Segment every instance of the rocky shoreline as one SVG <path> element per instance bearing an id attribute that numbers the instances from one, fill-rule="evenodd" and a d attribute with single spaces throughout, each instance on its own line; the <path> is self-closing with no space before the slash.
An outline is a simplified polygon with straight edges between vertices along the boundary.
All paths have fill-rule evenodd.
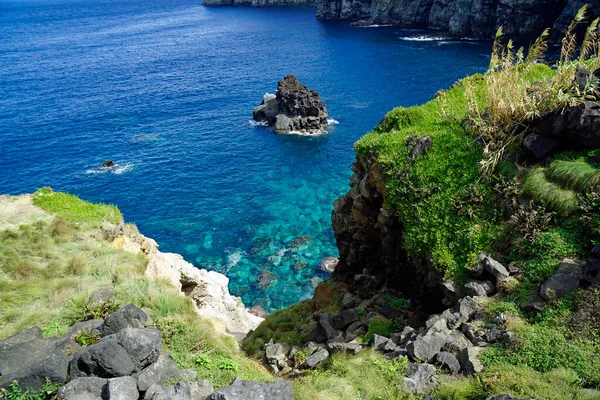
<path id="1" fill-rule="evenodd" d="M 505 34 L 515 40 L 526 41 L 533 39 L 540 35 L 545 28 L 552 28 L 552 40 L 558 43 L 578 10 L 587 3 L 592 16 L 600 16 L 600 5 L 580 0 L 529 0 L 525 1 L 509 0 L 505 1 L 489 0 L 456 1 L 440 0 L 420 0 L 416 1 L 398 0 L 203 0 L 205 6 L 242 5 L 260 6 L 279 5 L 299 5 L 316 7 L 316 18 L 326 20 L 339 20 L 352 22 L 357 26 L 390 25 L 409 28 L 430 29 L 451 37 L 492 40 L 501 25 Z"/>

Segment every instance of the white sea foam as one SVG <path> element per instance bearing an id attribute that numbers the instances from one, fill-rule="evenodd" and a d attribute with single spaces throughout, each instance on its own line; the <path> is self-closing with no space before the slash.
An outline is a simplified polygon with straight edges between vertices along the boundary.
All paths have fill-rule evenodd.
<path id="1" fill-rule="evenodd" d="M 130 163 L 126 164 L 116 164 L 112 167 L 109 168 L 105 167 L 99 167 L 86 170 L 86 174 L 101 174 L 110 173 L 118 175 L 131 171 L 134 167 L 134 163 Z"/>
<path id="2" fill-rule="evenodd" d="M 420 36 L 400 37 L 400 40 L 411 41 L 440 41 L 448 39 L 447 37 L 435 36 L 420 35 Z"/>
<path id="3" fill-rule="evenodd" d="M 252 127 L 261 126 L 265 127 L 269 125 L 268 124 L 267 121 L 261 121 L 249 120 L 248 122 Z"/>
<path id="4" fill-rule="evenodd" d="M 335 125 L 339 124 L 339 121 L 334 119 L 328 119 L 327 121 L 328 125 Z"/>
<path id="5" fill-rule="evenodd" d="M 373 25 L 360 26 L 358 27 L 365 28 L 374 28 L 385 27 L 394 26 L 390 24 L 371 24 Z"/>

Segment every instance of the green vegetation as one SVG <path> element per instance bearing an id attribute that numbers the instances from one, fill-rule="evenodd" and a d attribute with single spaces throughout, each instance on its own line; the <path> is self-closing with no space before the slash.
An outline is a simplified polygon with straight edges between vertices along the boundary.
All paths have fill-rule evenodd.
<path id="1" fill-rule="evenodd" d="M 386 319 L 375 319 L 368 324 L 368 330 L 366 334 L 363 338 L 363 342 L 366 343 L 370 342 L 370 341 L 375 334 L 388 337 L 392 334 L 392 322 Z"/>
<path id="2" fill-rule="evenodd" d="M 50 188 L 44 188 L 34 192 L 33 199 L 34 204 L 51 213 L 67 221 L 75 223 L 88 223 L 95 226 L 100 226 L 105 220 L 116 225 L 123 221 L 123 216 L 115 205 L 96 204 L 84 201 L 73 195 L 60 192 L 55 192 Z"/>
<path id="3" fill-rule="evenodd" d="M 523 189 L 524 194 L 531 196 L 535 200 L 546 202 L 561 215 L 565 216 L 570 214 L 576 210 L 578 206 L 577 194 L 571 190 L 563 188 L 557 184 L 548 180 L 543 168 L 537 168 L 530 171 L 524 180 Z"/>
<path id="4" fill-rule="evenodd" d="M 264 348 L 264 344 L 268 342 L 271 338 L 276 342 L 284 342 L 292 346 L 306 343 L 309 339 L 309 335 L 316 326 L 316 323 L 313 318 L 314 313 L 312 309 L 313 305 L 311 300 L 306 300 L 293 305 L 288 308 L 274 312 L 266 317 L 264 322 L 254 331 L 249 334 L 244 340 L 242 346 L 245 351 L 251 355 L 259 353 Z"/>
<path id="5" fill-rule="evenodd" d="M 402 378 L 404 374 L 404 369 L 408 362 L 406 358 L 390 360 L 381 354 L 367 348 L 357 355 L 352 356 L 341 353 L 336 353 L 332 355 L 327 365 L 298 379 L 293 382 L 296 399 L 342 400 L 349 399 L 411 399 L 410 395 L 404 392 Z"/>
<path id="6" fill-rule="evenodd" d="M 60 386 L 52 385 L 48 380 L 45 386 L 38 392 L 24 391 L 26 392 L 21 391 L 18 386 L 18 382 L 16 381 L 11 384 L 11 385 L 8 391 L 0 390 L 0 398 L 8 400 L 45 400 L 50 399 L 55 397 L 57 390 Z"/>
<path id="7" fill-rule="evenodd" d="M 98 333 L 93 333 L 91 329 L 88 331 L 83 331 L 73 337 L 74 341 L 81 346 L 84 347 L 97 343 L 100 339 L 100 334 Z"/>
<path id="8" fill-rule="evenodd" d="M 528 367 L 540 373 L 545 373 L 560 369 L 569 371 L 575 377 L 574 381 L 578 383 L 581 378 L 588 385 L 595 387 L 600 386 L 600 338 L 596 333 L 595 329 L 588 329 L 595 323 L 600 312 L 600 303 L 597 290 L 593 289 L 589 291 L 580 291 L 574 296 L 568 296 L 558 301 L 543 313 L 534 317 L 530 322 L 517 318 L 511 321 L 510 327 L 515 336 L 508 347 L 499 345 L 488 348 L 481 355 L 482 362 L 489 367 L 496 366 L 503 367 L 510 365 L 522 368 Z M 578 326 L 580 331 L 573 330 L 573 325 Z"/>
<path id="9" fill-rule="evenodd" d="M 497 365 L 487 369 L 475 379 L 450 377 L 443 378 L 433 395 L 437 398 L 451 400 L 483 400 L 492 395 L 509 394 L 518 398 L 533 398 L 547 400 L 571 400 L 598 399 L 591 395 L 587 395 L 582 389 L 577 376 L 572 371 L 561 369 L 555 370 L 545 373 L 536 372 L 526 367 L 507 365 Z"/>
<path id="10" fill-rule="evenodd" d="M 106 215 L 120 216 L 120 212 L 111 213 L 112 206 L 96 205 L 58 193 L 52 193 L 49 201 L 43 200 L 44 207 L 57 212 L 49 220 L 26 224 L 0 232 L 0 338 L 4 338 L 33 325 L 40 326 L 46 337 L 63 335 L 74 322 L 105 316 L 121 305 L 132 303 L 146 310 L 154 324 L 161 330 L 164 346 L 182 368 L 194 368 L 198 373 L 198 379 L 211 379 L 217 388 L 228 385 L 235 376 L 260 381 L 268 381 L 273 379 L 260 364 L 246 357 L 239 349 L 235 339 L 216 330 L 211 321 L 198 316 L 191 301 L 182 295 L 168 281 L 148 279 L 144 274 L 147 259 L 142 254 L 134 255 L 107 241 L 100 227 Z M 96 289 L 114 288 L 116 299 L 102 304 L 88 302 L 90 294 Z M 84 332 L 75 338 L 82 346 L 92 344 L 96 339 L 95 335 Z M 43 399 L 32 394 L 19 394 L 13 390 L 15 399 Z M 209 357 L 210 365 L 202 365 L 195 362 L 202 355 Z M 137 232 L 135 226 L 125 226 L 125 232 Z M 67 202 L 62 205 L 59 199 L 63 199 Z"/>

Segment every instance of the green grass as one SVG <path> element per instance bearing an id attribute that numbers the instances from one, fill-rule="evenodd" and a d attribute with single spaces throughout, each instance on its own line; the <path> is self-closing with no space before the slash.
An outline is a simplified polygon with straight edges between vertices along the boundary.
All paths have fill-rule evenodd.
<path id="1" fill-rule="evenodd" d="M 46 337 L 63 335 L 74 322 L 106 315 L 118 304 L 123 305 L 131 303 L 146 310 L 154 324 L 161 330 L 164 347 L 183 368 L 195 368 L 199 379 L 211 379 L 216 387 L 227 386 L 235 376 L 258 381 L 268 381 L 274 379 L 259 363 L 246 357 L 232 337 L 219 332 L 210 321 L 196 314 L 192 302 L 166 281 L 149 279 L 144 274 L 147 261 L 144 255 L 134 255 L 111 245 L 98 227 L 108 206 L 93 205 L 54 193 L 47 209 L 51 212 L 56 209 L 52 222 L 37 222 L 10 230 L 0 231 L 0 340 L 34 325 L 40 326 Z M 114 288 L 116 301 L 105 306 L 89 303 L 89 296 L 95 289 Z M 203 354 L 213 361 L 208 367 L 200 365 L 194 361 Z M 71 212 L 72 208 L 53 199 L 66 199 L 80 211 Z M 77 338 L 87 345 L 95 339 L 87 334 Z M 126 232 L 136 233 L 135 227 L 126 225 Z M 34 397 L 15 397 L 15 399 L 38 399 Z"/>
<path id="2" fill-rule="evenodd" d="M 391 321 L 384 319 L 375 319 L 369 323 L 368 330 L 366 334 L 363 338 L 363 342 L 366 343 L 370 342 L 370 341 L 375 334 L 382 336 L 389 337 L 391 336 L 393 326 Z"/>
<path id="3" fill-rule="evenodd" d="M 33 203 L 41 208 L 70 222 L 77 223 L 88 223 L 97 226 L 101 225 L 105 220 L 116 225 L 123 221 L 123 217 L 117 206 L 111 205 L 90 203 L 68 193 L 56 192 L 49 188 L 43 188 L 35 192 L 33 196 Z"/>
<path id="4" fill-rule="evenodd" d="M 450 278 L 462 275 L 465 266 L 475 262 L 477 254 L 484 249 L 488 249 L 499 231 L 497 225 L 502 219 L 502 214 L 495 202 L 491 184 L 481 177 L 480 164 L 483 158 L 482 149 L 473 143 L 474 138 L 466 134 L 461 123 L 467 116 L 467 99 L 464 85 L 449 90 L 442 96 L 420 106 L 395 109 L 388 113 L 382 123 L 373 132 L 366 135 L 355 144 L 355 150 L 360 157 L 371 158 L 379 164 L 386 178 L 386 205 L 395 209 L 403 228 L 403 244 L 412 258 L 419 260 L 432 256 L 432 262 Z M 418 137 L 429 136 L 433 138 L 433 147 L 423 156 L 410 163 L 407 142 L 413 134 Z M 483 82 L 481 75 L 466 78 L 481 91 Z"/>
<path id="5" fill-rule="evenodd" d="M 547 203 L 551 206 L 551 208 L 563 216 L 567 216 L 577 210 L 578 204 L 577 194 L 572 190 L 563 188 L 558 184 L 553 182 L 548 179 L 544 168 L 536 168 L 528 172 L 523 184 L 523 193 L 533 198 L 534 200 Z"/>
<path id="6" fill-rule="evenodd" d="M 314 313 L 312 308 L 313 304 L 312 300 L 306 300 L 266 316 L 265 321 L 245 338 L 242 345 L 243 349 L 250 355 L 259 354 L 264 348 L 265 343 L 272 339 L 276 342 L 284 342 L 290 345 L 301 345 L 307 342 L 310 334 L 317 325 L 313 318 Z"/>
<path id="7" fill-rule="evenodd" d="M 523 366 L 499 365 L 488 368 L 474 379 L 450 377 L 442 377 L 440 384 L 434 393 L 435 398 L 451 400 L 484 400 L 491 395 L 509 394 L 518 398 L 533 398 L 541 400 L 580 400 L 598 398 L 586 395 L 579 383 L 578 376 L 571 371 L 564 369 L 555 370 L 544 373 L 537 372 Z"/>
<path id="8" fill-rule="evenodd" d="M 515 334 L 515 338 L 508 347 L 499 344 L 486 349 L 481 355 L 481 359 L 486 367 L 501 366 L 509 365 L 523 367 L 528 367 L 535 371 L 542 373 L 550 372 L 559 369 L 568 369 L 577 377 L 575 380 L 583 379 L 589 386 L 600 387 L 600 340 L 596 337 L 576 337 L 572 329 L 572 314 L 574 307 L 573 295 L 560 300 L 546 310 L 544 314 L 538 314 L 530 321 L 517 320 L 511 324 L 511 331 Z"/>
<path id="9" fill-rule="evenodd" d="M 405 358 L 390 360 L 381 354 L 370 349 L 365 349 L 357 355 L 352 356 L 341 353 L 334 353 L 326 365 L 314 372 L 310 372 L 305 376 L 293 381 L 295 398 L 299 400 L 312 400 L 317 399 L 322 400 L 369 399 L 381 399 L 398 400 L 412 398 L 403 389 L 404 367 L 409 363 Z"/>
<path id="10" fill-rule="evenodd" d="M 547 174 L 550 179 L 560 183 L 563 186 L 577 192 L 583 192 L 588 191 L 594 187 L 597 186 L 600 181 L 600 171 L 592 166 L 588 163 L 582 160 L 573 161 L 557 160 L 552 162 L 547 171 Z"/>

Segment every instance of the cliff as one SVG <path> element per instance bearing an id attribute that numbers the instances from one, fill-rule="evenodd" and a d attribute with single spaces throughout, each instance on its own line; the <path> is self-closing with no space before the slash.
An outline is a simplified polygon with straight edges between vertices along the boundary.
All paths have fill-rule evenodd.
<path id="1" fill-rule="evenodd" d="M 309 6 L 313 7 L 316 6 L 316 0 L 203 0 L 203 5 L 208 6 L 255 6 L 259 7 L 264 6 Z"/>
<path id="2" fill-rule="evenodd" d="M 546 27 L 552 28 L 556 38 L 560 38 L 573 18 L 577 10 L 587 2 L 579 0 L 399 0 L 318 0 L 316 17 L 320 19 L 334 19 L 360 22 L 365 25 L 376 24 L 387 24 L 413 28 L 438 29 L 454 37 L 465 38 L 492 39 L 498 28 L 503 25 L 505 33 L 513 39 L 526 40 L 537 37 Z M 600 4 L 589 1 L 591 15 L 600 16 Z"/>

